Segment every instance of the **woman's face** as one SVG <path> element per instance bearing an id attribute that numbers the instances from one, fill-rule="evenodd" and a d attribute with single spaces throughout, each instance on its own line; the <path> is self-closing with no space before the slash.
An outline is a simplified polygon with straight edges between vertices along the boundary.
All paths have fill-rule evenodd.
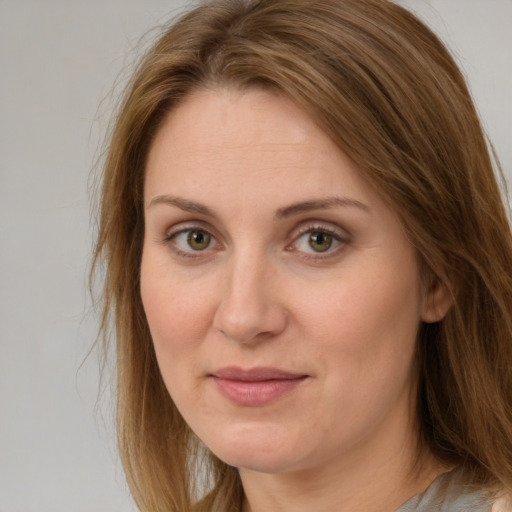
<path id="1" fill-rule="evenodd" d="M 355 165 L 302 110 L 282 96 L 267 91 L 222 89 L 195 93 L 169 115 L 151 145 L 145 184 L 145 235 L 141 273 L 141 293 L 161 373 L 173 401 L 196 434 L 221 460 L 243 469 L 275 473 L 354 463 L 365 457 L 393 457 L 407 439 L 414 438 L 415 342 L 420 319 L 429 315 L 414 253 L 397 218 L 364 179 Z"/>

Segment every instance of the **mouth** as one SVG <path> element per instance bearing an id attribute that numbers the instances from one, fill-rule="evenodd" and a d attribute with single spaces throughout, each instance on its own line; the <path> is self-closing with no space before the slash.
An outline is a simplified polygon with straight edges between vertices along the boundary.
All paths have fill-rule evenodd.
<path id="1" fill-rule="evenodd" d="M 241 406 L 255 407 L 269 404 L 294 390 L 310 376 L 308 375 L 295 373 L 271 367 L 259 367 L 248 369 L 244 369 L 236 367 L 227 367 L 218 370 L 209 375 L 222 395 L 234 404 Z"/>

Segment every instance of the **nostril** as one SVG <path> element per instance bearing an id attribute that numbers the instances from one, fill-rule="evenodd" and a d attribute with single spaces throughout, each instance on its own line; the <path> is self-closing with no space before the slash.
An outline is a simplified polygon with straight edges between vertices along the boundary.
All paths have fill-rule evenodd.
<path id="1" fill-rule="evenodd" d="M 213 327 L 226 338 L 245 343 L 260 341 L 279 334 L 286 327 L 286 315 L 282 306 L 275 293 L 276 282 L 272 279 L 276 275 L 271 273 L 271 266 L 262 252 L 255 249 L 253 245 L 248 244 L 234 253 L 232 258 L 224 269 L 226 273 L 221 285 L 218 305 L 213 320 Z"/>
<path id="2" fill-rule="evenodd" d="M 232 340 L 244 343 L 257 342 L 278 335 L 284 330 L 286 323 L 286 314 L 280 306 L 271 301 L 267 301 L 259 304 L 245 305 L 241 303 L 233 304 L 226 302 L 222 303 L 217 310 L 214 320 L 214 328 L 225 337 Z"/>

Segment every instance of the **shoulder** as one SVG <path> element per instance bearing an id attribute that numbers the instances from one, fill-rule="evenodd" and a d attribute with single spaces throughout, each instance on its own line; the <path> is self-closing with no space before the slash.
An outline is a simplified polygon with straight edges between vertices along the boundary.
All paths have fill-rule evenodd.
<path id="1" fill-rule="evenodd" d="M 498 496 L 494 503 L 492 507 L 492 512 L 512 512 L 512 494 L 508 493 L 503 493 Z"/>

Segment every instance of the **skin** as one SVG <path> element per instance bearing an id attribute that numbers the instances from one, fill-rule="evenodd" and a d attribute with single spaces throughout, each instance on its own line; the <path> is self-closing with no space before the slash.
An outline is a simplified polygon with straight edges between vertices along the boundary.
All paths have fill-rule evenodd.
<path id="1" fill-rule="evenodd" d="M 173 401 L 196 434 L 222 460 L 239 468 L 246 496 L 244 511 L 391 511 L 423 488 L 443 469 L 427 455 L 421 458 L 420 471 L 411 471 L 419 455 L 414 409 L 416 336 L 420 322 L 440 320 L 449 305 L 443 290 L 425 290 L 420 278 L 417 257 L 398 220 L 352 162 L 303 111 L 285 97 L 265 90 L 222 89 L 197 91 L 167 116 L 149 151 L 145 182 L 145 235 L 141 272 L 141 294 L 161 372 Z M 218 369 L 228 366 L 251 368 L 261 366 L 277 368 L 305 376 L 291 391 L 261 406 L 241 406 L 224 397 L 212 377 Z M 189 243 L 190 234 L 199 235 L 200 244 Z"/>

